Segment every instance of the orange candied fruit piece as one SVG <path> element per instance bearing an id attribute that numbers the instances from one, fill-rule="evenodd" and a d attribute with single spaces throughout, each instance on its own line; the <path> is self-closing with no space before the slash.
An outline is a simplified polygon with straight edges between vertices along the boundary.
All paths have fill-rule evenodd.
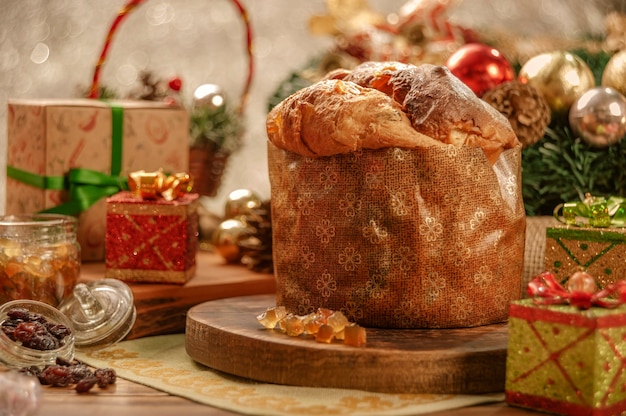
<path id="1" fill-rule="evenodd" d="M 318 318 L 320 322 L 324 324 L 328 322 L 327 321 L 328 317 L 332 315 L 334 311 L 326 308 L 318 308 L 317 313 Z"/>
<path id="2" fill-rule="evenodd" d="M 333 327 L 335 333 L 339 333 L 339 332 L 343 331 L 344 327 L 350 323 L 347 317 L 340 311 L 336 311 L 327 317 L 327 324 Z"/>
<path id="3" fill-rule="evenodd" d="M 357 324 L 349 324 L 344 329 L 344 344 L 357 347 L 360 347 L 366 344 L 366 332 L 365 328 Z"/>
<path id="4" fill-rule="evenodd" d="M 318 315 L 315 313 L 311 313 L 303 316 L 304 333 L 308 335 L 313 335 L 317 334 L 319 328 L 323 323 L 319 319 Z"/>
<path id="5" fill-rule="evenodd" d="M 333 327 L 327 324 L 324 324 L 320 326 L 315 338 L 316 342 L 331 343 L 334 338 L 334 331 Z"/>
<path id="6" fill-rule="evenodd" d="M 300 335 L 304 333 L 304 326 L 302 317 L 293 314 L 289 314 L 279 322 L 280 328 L 289 336 L 295 337 Z"/>
<path id="7" fill-rule="evenodd" d="M 257 316 L 257 320 L 267 329 L 274 329 L 280 320 L 282 320 L 287 314 L 286 310 L 284 306 L 278 306 L 274 307 L 270 307 L 264 312 Z"/>

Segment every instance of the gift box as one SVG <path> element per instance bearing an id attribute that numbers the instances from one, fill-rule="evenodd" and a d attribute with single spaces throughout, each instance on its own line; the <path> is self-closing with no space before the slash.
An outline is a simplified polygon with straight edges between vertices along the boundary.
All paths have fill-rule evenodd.
<path id="1" fill-rule="evenodd" d="M 622 279 L 626 276 L 626 229 L 613 227 L 607 228 L 584 228 L 573 226 L 563 226 L 546 228 L 545 269 L 553 272 L 562 279 L 581 269 L 586 270 L 597 279 L 598 283 L 603 287 Z"/>
<path id="2" fill-rule="evenodd" d="M 614 415 L 626 410 L 626 351 L 623 345 L 626 338 L 626 307 L 622 306 L 624 295 L 614 296 L 617 290 L 624 292 L 623 287 L 593 292 L 597 284 L 577 283 L 579 291 L 568 292 L 558 285 L 555 275 L 550 275 L 552 283 L 536 286 L 534 293 L 549 298 L 539 303 L 536 298 L 514 301 L 510 307 L 508 348 L 506 368 L 505 395 L 508 404 L 560 414 L 575 415 Z M 581 275 L 586 272 L 578 272 L 577 277 Z"/>
<path id="3" fill-rule="evenodd" d="M 195 272 L 198 241 L 198 194 L 185 194 L 171 201 L 161 198 L 145 200 L 128 191 L 123 191 L 106 199 L 106 241 L 105 276 L 129 282 L 150 282 L 183 284 L 192 278 Z"/>
<path id="4" fill-rule="evenodd" d="M 188 171 L 188 151 L 189 117 L 184 109 L 170 107 L 162 103 L 143 101 L 121 101 L 111 102 L 83 99 L 68 100 L 10 100 L 8 106 L 8 125 L 6 214 L 29 213 L 50 209 L 67 214 L 78 215 L 78 240 L 81 246 L 83 260 L 104 260 L 105 220 L 106 211 L 104 198 L 121 190 L 121 181 L 129 172 L 139 169 L 155 170 L 161 168 L 167 171 Z"/>

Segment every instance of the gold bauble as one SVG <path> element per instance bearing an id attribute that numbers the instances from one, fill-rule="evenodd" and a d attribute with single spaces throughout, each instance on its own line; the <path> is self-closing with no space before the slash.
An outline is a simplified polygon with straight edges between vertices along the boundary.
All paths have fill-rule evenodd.
<path id="1" fill-rule="evenodd" d="M 595 79 L 593 73 L 586 63 L 576 55 L 563 51 L 556 51 L 535 56 L 529 59 L 521 68 L 518 77 L 520 82 L 530 84 L 539 90 L 543 95 L 551 109 L 554 113 L 561 114 L 566 113 L 574 102 L 584 93 L 595 86 Z"/>
<path id="2" fill-rule="evenodd" d="M 225 213 L 224 218 L 227 219 L 249 214 L 253 210 L 262 207 L 262 200 L 259 195 L 252 191 L 247 189 L 238 189 L 231 192 L 228 196 L 225 205 Z"/>
<path id="3" fill-rule="evenodd" d="M 622 50 L 613 55 L 606 65 L 602 75 L 601 85 L 606 87 L 610 87 L 616 90 L 626 96 L 626 50 Z"/>
<path id="4" fill-rule="evenodd" d="M 245 222 L 237 218 L 233 218 L 222 221 L 213 234 L 213 242 L 214 250 L 228 262 L 231 263 L 235 263 L 241 260 L 242 253 L 238 243 L 248 236 L 251 232 L 251 231 Z"/>

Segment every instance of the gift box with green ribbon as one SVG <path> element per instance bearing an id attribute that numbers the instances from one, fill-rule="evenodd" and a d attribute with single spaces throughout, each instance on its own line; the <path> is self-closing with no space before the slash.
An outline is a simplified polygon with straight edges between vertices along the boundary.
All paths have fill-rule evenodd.
<path id="1" fill-rule="evenodd" d="M 577 272 L 566 280 L 570 283 L 562 286 L 552 272 L 543 272 L 530 281 L 528 293 L 530 298 L 513 302 L 510 308 L 505 390 L 506 400 L 509 404 L 558 414 L 577 415 L 617 415 L 626 410 L 626 351 L 623 344 L 626 337 L 626 282 L 621 281 L 599 290 L 592 276 L 585 272 Z"/>
<path id="2" fill-rule="evenodd" d="M 553 273 L 562 280 L 577 270 L 586 270 L 594 276 L 602 287 L 624 278 L 626 274 L 626 203 L 623 197 L 612 196 L 607 198 L 587 195 L 582 201 L 568 202 L 561 204 L 555 208 L 555 218 L 561 222 L 562 226 L 550 227 L 546 229 L 545 268 Z"/>
<path id="3" fill-rule="evenodd" d="M 63 99 L 49 100 L 9 100 L 7 122 L 8 126 L 6 214 L 47 211 L 79 216 L 78 237 L 84 261 L 104 261 L 106 214 L 105 198 L 126 188 L 128 174 L 139 169 L 153 170 L 162 169 L 173 172 L 188 171 L 188 146 L 189 118 L 186 110 L 161 103 L 144 101 L 122 101 L 112 102 L 90 99 Z"/>

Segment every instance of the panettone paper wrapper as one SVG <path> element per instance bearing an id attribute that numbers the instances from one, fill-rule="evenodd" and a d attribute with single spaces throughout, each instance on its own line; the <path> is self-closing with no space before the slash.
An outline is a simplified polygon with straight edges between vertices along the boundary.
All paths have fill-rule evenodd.
<path id="1" fill-rule="evenodd" d="M 505 151 L 492 167 L 480 148 L 453 146 L 411 149 L 392 148 L 364 151 L 313 159 L 280 149 L 269 142 L 268 156 L 272 203 L 273 251 L 277 290 L 276 303 L 297 314 L 306 314 L 322 307 L 341 311 L 351 320 L 365 326 L 389 328 L 439 328 L 468 327 L 501 322 L 507 319 L 509 302 L 521 297 L 526 220 L 521 191 L 521 151 L 519 147 Z"/>

